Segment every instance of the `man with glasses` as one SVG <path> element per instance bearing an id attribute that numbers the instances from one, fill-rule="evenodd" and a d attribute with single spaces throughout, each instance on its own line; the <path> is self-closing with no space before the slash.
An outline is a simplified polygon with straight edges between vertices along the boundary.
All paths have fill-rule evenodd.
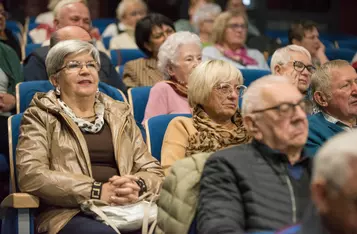
<path id="1" fill-rule="evenodd" d="M 227 233 L 241 233 L 278 230 L 285 226 L 299 222 L 305 208 L 309 202 L 310 161 L 303 153 L 303 149 L 308 133 L 308 125 L 305 110 L 305 101 L 304 97 L 295 86 L 290 83 L 286 77 L 276 76 L 266 76 L 257 80 L 250 85 L 243 96 L 243 102 L 242 113 L 244 125 L 253 138 L 252 143 L 236 146 L 214 153 L 208 160 L 203 171 L 200 186 L 200 193 L 197 218 L 198 232 L 206 234 Z"/>
<path id="2" fill-rule="evenodd" d="M 347 61 L 341 60 L 335 60 L 326 63 L 318 69 L 312 76 L 312 82 L 311 86 L 313 98 L 316 105 L 320 112 L 309 117 L 309 134 L 305 149 L 307 154 L 310 156 L 314 156 L 317 151 L 328 139 L 337 134 L 344 131 L 350 131 L 356 127 L 357 107 L 357 74 L 355 70 Z"/>
<path id="3" fill-rule="evenodd" d="M 325 53 L 325 48 L 324 44 L 320 41 L 319 37 L 319 33 L 316 25 L 313 21 L 304 20 L 299 22 L 292 24 L 288 32 L 289 42 L 291 44 L 297 45 L 301 46 L 305 48 L 310 52 L 314 66 L 318 67 L 325 63 L 329 61 Z"/>
<path id="4" fill-rule="evenodd" d="M 297 87 L 302 94 L 306 96 L 311 82 L 311 75 L 315 72 L 316 68 L 312 65 L 311 56 L 309 52 L 303 47 L 295 45 L 290 45 L 276 50 L 272 57 L 271 62 L 271 70 L 272 74 L 277 75 L 282 75 L 290 79 L 293 85 Z"/>
<path id="5" fill-rule="evenodd" d="M 301 225 L 297 225 L 283 230 L 279 234 L 357 234 L 357 167 L 357 146 L 356 142 L 357 136 L 357 131 L 353 131 L 337 135 L 329 140 L 318 152 L 314 159 L 314 165 L 312 175 L 311 192 L 313 203 L 310 208 L 306 210 Z"/>
<path id="6" fill-rule="evenodd" d="M 35 52 L 30 55 L 25 61 L 24 71 L 25 77 L 25 81 L 40 80 L 48 80 L 48 76 L 46 71 L 45 60 L 49 51 L 49 47 L 42 47 Z M 101 81 L 117 88 L 124 92 L 126 94 L 127 89 L 125 85 L 119 77 L 118 73 L 116 71 L 107 55 L 103 52 L 99 52 L 100 56 L 101 66 L 99 72 L 99 77 Z M 93 44 L 91 37 L 88 32 L 84 29 L 80 27 L 76 26 L 68 26 L 60 29 L 53 33 L 51 37 L 50 43 L 50 47 L 52 47 L 56 44 L 61 41 L 68 40 L 80 40 L 89 42 Z"/>

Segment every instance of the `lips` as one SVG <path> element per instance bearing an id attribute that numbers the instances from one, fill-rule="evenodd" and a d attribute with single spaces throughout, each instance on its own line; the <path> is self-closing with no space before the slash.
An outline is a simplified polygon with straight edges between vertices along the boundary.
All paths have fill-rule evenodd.
<path id="1" fill-rule="evenodd" d="M 77 83 L 79 84 L 92 84 L 92 81 L 90 80 L 82 80 Z"/>

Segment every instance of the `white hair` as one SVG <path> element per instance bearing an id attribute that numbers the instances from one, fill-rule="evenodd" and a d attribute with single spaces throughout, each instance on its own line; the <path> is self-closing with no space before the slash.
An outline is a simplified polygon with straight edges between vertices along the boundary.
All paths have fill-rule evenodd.
<path id="1" fill-rule="evenodd" d="M 274 75 L 274 69 L 276 66 L 277 65 L 284 65 L 290 61 L 291 59 L 291 53 L 294 52 L 300 53 L 306 55 L 311 61 L 311 56 L 309 52 L 304 47 L 296 45 L 288 45 L 288 46 L 277 49 L 274 53 L 271 60 L 271 66 L 270 64 L 271 71 Z"/>
<path id="2" fill-rule="evenodd" d="M 117 19 L 121 20 L 124 16 L 128 5 L 137 3 L 142 4 L 147 10 L 147 6 L 146 3 L 142 0 L 122 0 L 118 5 L 116 9 L 116 15 Z"/>
<path id="3" fill-rule="evenodd" d="M 350 164 L 351 159 L 357 159 L 357 146 L 356 142 L 357 136 L 357 131 L 355 130 L 349 132 L 344 132 L 335 136 L 330 139 L 321 147 L 317 153 L 314 158 L 314 164 L 312 175 L 312 184 L 315 180 L 322 179 L 326 180 L 328 184 L 332 185 L 338 189 L 344 186 L 349 175 L 351 171 Z"/>
<path id="4" fill-rule="evenodd" d="M 49 78 L 50 77 L 56 74 L 59 69 L 61 69 L 64 64 L 64 61 L 67 56 L 74 55 L 78 55 L 84 53 L 90 54 L 100 67 L 100 58 L 98 50 L 90 43 L 78 40 L 66 40 L 58 43 L 53 47 L 49 51 L 45 61 L 46 69 Z"/>
<path id="5" fill-rule="evenodd" d="M 248 114 L 252 113 L 252 112 L 257 109 L 261 109 L 264 105 L 265 107 L 265 102 L 264 98 L 262 94 L 262 90 L 275 86 L 277 84 L 291 84 L 291 82 L 284 76 L 271 75 L 267 75 L 262 77 L 251 83 L 245 92 L 243 96 L 242 105 L 242 116 L 246 116 Z"/>
<path id="6" fill-rule="evenodd" d="M 164 43 L 160 46 L 158 56 L 158 69 L 164 74 L 164 78 L 166 79 L 170 79 L 167 69 L 169 64 L 174 64 L 176 60 L 177 56 L 179 50 L 182 45 L 192 44 L 196 44 L 200 47 L 202 48 L 202 45 L 200 39 L 196 34 L 186 31 L 180 31 L 182 32 L 177 32 L 169 36 Z"/>
<path id="7" fill-rule="evenodd" d="M 87 2 L 84 0 L 60 0 L 62 1 L 58 2 L 53 11 L 54 15 L 54 18 L 57 19 L 58 17 L 58 15 L 62 8 L 66 6 L 67 5 L 73 4 L 76 3 L 82 3 L 87 6 Z"/>
<path id="8" fill-rule="evenodd" d="M 207 3 L 198 8 L 193 16 L 193 25 L 197 33 L 198 31 L 199 33 L 199 26 L 201 22 L 211 17 L 216 15 L 216 16 L 220 14 L 222 10 L 220 6 L 216 4 L 212 3 Z"/>

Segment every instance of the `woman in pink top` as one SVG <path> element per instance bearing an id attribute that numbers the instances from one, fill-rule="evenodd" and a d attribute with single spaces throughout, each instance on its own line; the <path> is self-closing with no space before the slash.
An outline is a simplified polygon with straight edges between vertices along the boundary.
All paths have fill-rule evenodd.
<path id="1" fill-rule="evenodd" d="M 176 113 L 189 114 L 191 111 L 187 98 L 187 83 L 188 77 L 192 70 L 201 62 L 202 54 L 202 48 L 200 39 L 197 35 L 189 32 L 178 32 L 169 36 L 165 42 L 160 47 L 158 55 L 158 69 L 165 75 L 165 81 L 159 82 L 152 87 L 146 108 L 143 123 L 148 119 L 154 116 L 166 114 L 172 114 Z"/>

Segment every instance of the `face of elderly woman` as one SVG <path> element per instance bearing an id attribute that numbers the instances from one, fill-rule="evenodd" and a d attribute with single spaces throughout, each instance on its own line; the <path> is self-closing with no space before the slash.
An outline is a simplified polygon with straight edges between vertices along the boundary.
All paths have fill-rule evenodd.
<path id="1" fill-rule="evenodd" d="M 175 78 L 178 82 L 182 82 L 187 83 L 189 75 L 196 66 L 201 62 L 202 58 L 202 51 L 200 46 L 196 44 L 184 44 L 179 47 L 175 61 L 175 63 L 170 65 L 168 69 L 168 72 L 170 76 Z"/>
<path id="2" fill-rule="evenodd" d="M 60 71 L 58 79 L 51 79 L 54 81 L 54 85 L 60 87 L 61 95 L 62 99 L 66 98 L 71 99 L 81 97 L 87 97 L 94 96 L 97 90 L 99 81 L 98 74 L 99 67 L 91 55 L 86 53 L 83 53 L 78 55 L 74 55 L 66 57 L 63 65 L 63 69 Z"/>
<path id="3" fill-rule="evenodd" d="M 247 24 L 242 16 L 238 16 L 236 17 L 232 17 L 228 22 L 227 27 L 225 31 L 225 43 L 226 43 L 230 46 L 237 47 L 237 46 L 241 47 L 245 45 L 247 34 Z"/>
<path id="4" fill-rule="evenodd" d="M 214 86 L 205 105 L 203 105 L 203 108 L 208 115 L 213 119 L 229 120 L 235 113 L 237 111 L 238 103 L 239 88 L 240 84 L 238 83 L 237 79 L 231 80 L 233 81 L 219 83 Z"/>

